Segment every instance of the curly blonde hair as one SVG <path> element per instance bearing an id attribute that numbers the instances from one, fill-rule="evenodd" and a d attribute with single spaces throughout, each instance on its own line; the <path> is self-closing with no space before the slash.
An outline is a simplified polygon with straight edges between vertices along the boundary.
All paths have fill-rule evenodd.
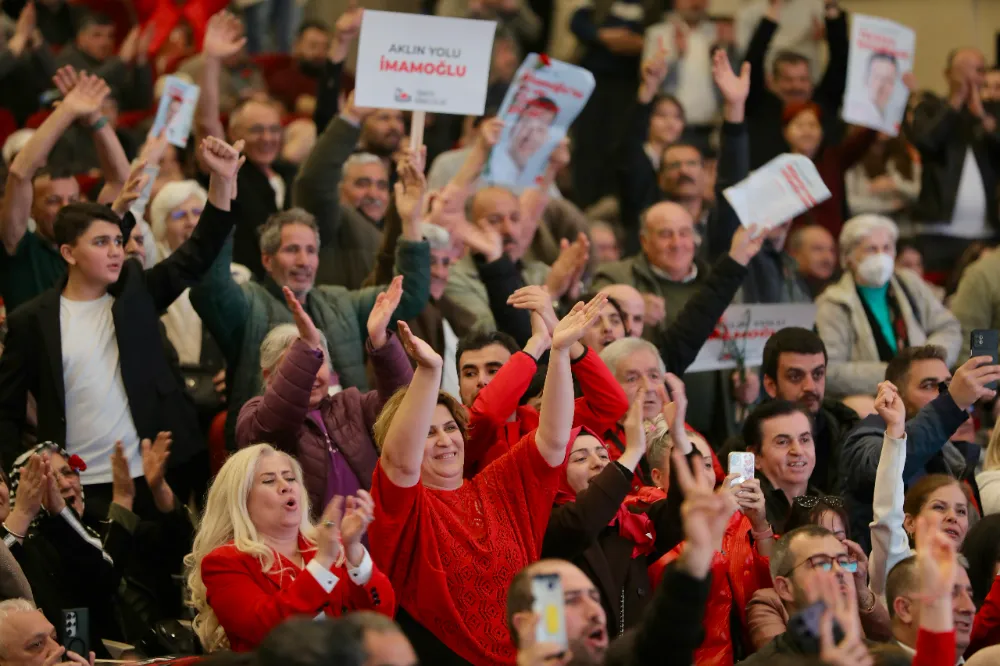
<path id="1" fill-rule="evenodd" d="M 278 455 L 288 459 L 300 484 L 299 501 L 302 511 L 300 534 L 311 544 L 315 543 L 315 528 L 311 521 L 308 494 L 302 481 L 302 467 L 293 457 L 266 444 L 257 444 L 241 449 L 228 458 L 210 487 L 204 513 L 190 553 L 184 557 L 189 595 L 188 603 L 196 612 L 193 627 L 205 650 L 210 652 L 229 648 L 229 641 L 214 612 L 207 601 L 207 589 L 202 579 L 200 564 L 203 558 L 217 548 L 232 542 L 240 552 L 252 554 L 259 560 L 263 572 L 271 571 L 276 561 L 274 550 L 263 542 L 249 514 L 247 506 L 248 496 L 254 484 L 258 464 L 263 457 Z"/>

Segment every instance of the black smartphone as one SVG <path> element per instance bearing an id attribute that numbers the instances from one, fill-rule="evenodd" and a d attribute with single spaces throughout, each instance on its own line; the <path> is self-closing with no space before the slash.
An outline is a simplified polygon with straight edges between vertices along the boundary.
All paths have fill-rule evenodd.
<path id="1" fill-rule="evenodd" d="M 826 609 L 825 603 L 821 600 L 812 604 L 790 618 L 787 627 L 788 631 L 795 637 L 796 643 L 802 647 L 807 654 L 820 654 L 820 626 L 822 617 Z M 833 630 L 835 644 L 839 644 L 844 639 L 844 634 L 838 623 L 834 619 Z"/>
<path id="2" fill-rule="evenodd" d="M 997 364 L 1000 359 L 1000 332 L 996 329 L 974 329 L 970 335 L 970 357 L 985 356 L 990 356 L 993 360 L 993 364 Z M 997 389 L 997 381 L 987 383 L 985 387 L 995 390 Z"/>
<path id="3" fill-rule="evenodd" d="M 58 633 L 61 643 L 67 651 L 71 651 L 87 659 L 90 652 L 89 635 L 89 609 L 85 608 L 62 609 L 62 623 Z"/>

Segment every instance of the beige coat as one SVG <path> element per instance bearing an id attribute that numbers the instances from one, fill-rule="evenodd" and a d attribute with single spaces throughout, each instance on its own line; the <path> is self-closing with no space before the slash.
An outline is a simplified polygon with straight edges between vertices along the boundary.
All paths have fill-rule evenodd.
<path id="1" fill-rule="evenodd" d="M 828 287 L 817 299 L 816 329 L 826 346 L 828 356 L 827 389 L 832 395 L 874 394 L 878 383 L 884 380 L 886 363 L 880 360 L 875 339 L 851 273 L 847 271 L 839 282 Z M 890 289 L 898 302 L 906 327 L 910 346 L 929 344 L 938 345 L 946 349 L 948 366 L 955 364 L 961 345 L 961 326 L 955 316 L 940 303 L 924 280 L 914 273 L 905 269 L 897 269 L 891 280 Z"/>
<path id="2" fill-rule="evenodd" d="M 972 331 L 978 329 L 1000 329 L 1000 252 L 991 252 L 986 254 L 966 269 L 959 283 L 958 288 L 951 301 L 951 310 L 961 323 L 963 344 L 959 360 L 964 362 L 968 357 Z"/>

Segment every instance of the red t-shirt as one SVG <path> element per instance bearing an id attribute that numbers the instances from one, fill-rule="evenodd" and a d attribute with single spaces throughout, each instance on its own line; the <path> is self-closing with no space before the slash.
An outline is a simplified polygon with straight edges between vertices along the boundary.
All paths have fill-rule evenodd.
<path id="1" fill-rule="evenodd" d="M 418 484 L 408 489 L 393 485 L 379 463 L 375 470 L 371 492 L 375 502 L 375 519 L 369 529 L 372 559 L 390 578 L 401 606 L 453 652 L 475 665 L 514 664 L 516 656 L 506 624 L 505 612 L 507 590 L 516 572 L 538 559 L 562 468 L 550 466 L 536 448 L 533 431 L 523 438 L 513 448 L 455 491 L 432 490 Z"/>

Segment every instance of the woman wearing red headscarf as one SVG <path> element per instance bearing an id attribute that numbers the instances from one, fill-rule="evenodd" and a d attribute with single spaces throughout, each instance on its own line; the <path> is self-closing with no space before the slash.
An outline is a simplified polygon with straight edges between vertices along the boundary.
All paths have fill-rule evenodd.
<path id="1" fill-rule="evenodd" d="M 640 388 L 625 420 L 627 446 L 621 456 L 613 463 L 602 440 L 589 430 L 580 429 L 572 433 L 569 453 L 542 546 L 542 558 L 559 558 L 571 561 L 587 574 L 601 593 L 601 602 L 607 616 L 608 633 L 612 639 L 637 623 L 653 594 L 647 568 L 674 544 L 667 542 L 669 529 L 656 529 L 671 513 L 650 508 L 650 514 L 633 512 L 625 501 L 630 491 L 635 470 L 646 451 L 646 438 L 642 415 L 646 391 Z M 686 401 L 683 384 L 675 375 L 667 374 L 666 379 L 671 391 L 677 422 L 683 423 Z M 594 637 L 594 640 L 605 640 L 609 637 Z M 677 430 L 684 437 L 684 428 Z"/>

